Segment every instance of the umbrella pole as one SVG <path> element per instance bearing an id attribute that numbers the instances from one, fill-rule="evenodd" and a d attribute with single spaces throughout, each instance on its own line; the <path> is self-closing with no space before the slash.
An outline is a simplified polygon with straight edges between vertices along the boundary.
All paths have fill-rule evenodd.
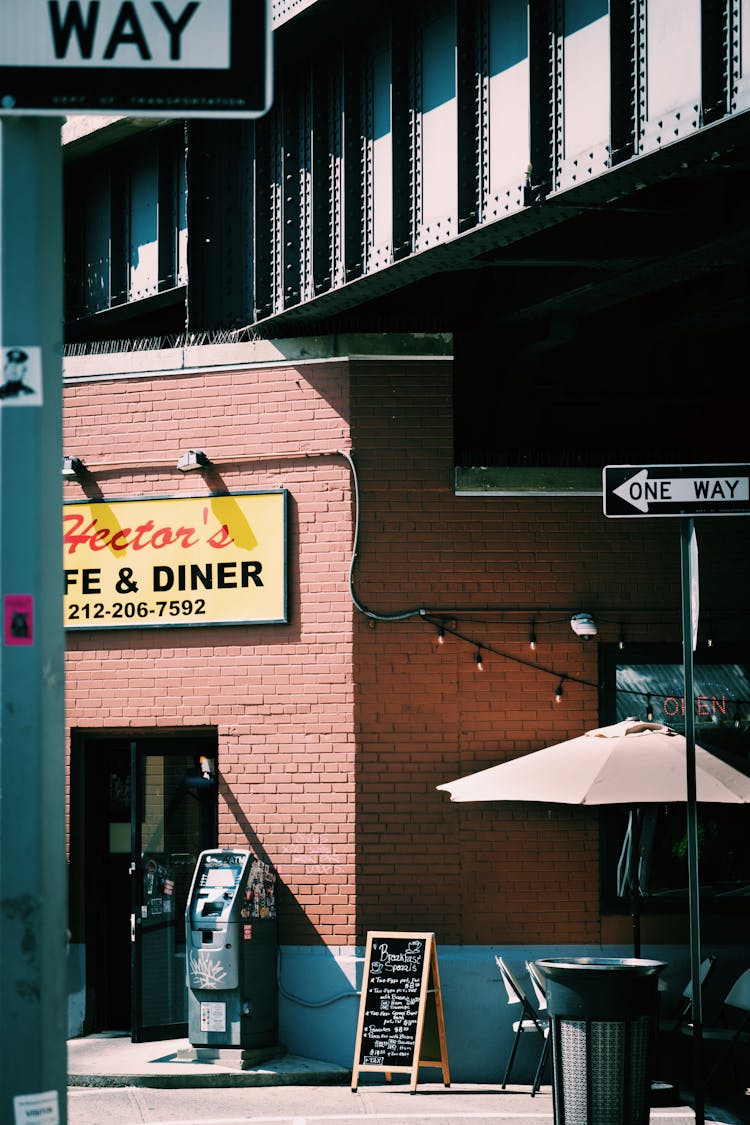
<path id="1" fill-rule="evenodd" d="M 632 924 L 633 954 L 634 958 L 640 958 L 641 952 L 640 888 L 639 881 L 640 831 L 640 811 L 637 806 L 632 809 L 631 815 L 632 821 L 630 863 L 631 910 Z"/>

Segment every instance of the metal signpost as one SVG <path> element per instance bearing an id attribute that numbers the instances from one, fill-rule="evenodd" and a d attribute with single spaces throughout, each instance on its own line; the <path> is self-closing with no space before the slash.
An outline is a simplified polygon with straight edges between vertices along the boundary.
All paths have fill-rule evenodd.
<path id="1" fill-rule="evenodd" d="M 65 1122 L 66 1058 L 66 946 L 67 911 L 64 815 L 65 777 L 63 683 L 61 479 L 62 223 L 62 164 L 58 120 L 47 118 L 20 122 L 0 120 L 0 360 L 0 585 L 3 635 L 0 650 L 0 945 L 3 970 L 0 976 L 1 1011 L 6 1022 L 0 1071 L 0 1120 L 15 1125 L 39 1120 L 54 1125 Z"/>
<path id="2" fill-rule="evenodd" d="M 3 632 L 0 655 L 0 1003 L 5 1029 L 0 1084 L 0 1121 L 13 1125 L 66 1125 L 67 1058 L 67 872 L 65 858 L 65 752 L 62 548 L 62 418 L 63 254 L 61 126 L 71 114 L 176 118 L 257 118 L 271 107 L 271 0 L 96 0 L 0 0 L 0 556 L 0 598 Z"/>
<path id="3" fill-rule="evenodd" d="M 603 471 L 604 515 L 615 518 L 650 518 L 679 517 L 681 521 L 681 582 L 683 667 L 685 714 L 688 866 L 691 984 L 693 998 L 695 1114 L 696 1125 L 703 1125 L 705 1115 L 702 1054 L 702 1001 L 700 981 L 701 956 L 695 749 L 695 728 L 693 656 L 697 641 L 698 619 L 698 555 L 693 516 L 750 515 L 750 464 L 692 465 L 606 466 Z"/>

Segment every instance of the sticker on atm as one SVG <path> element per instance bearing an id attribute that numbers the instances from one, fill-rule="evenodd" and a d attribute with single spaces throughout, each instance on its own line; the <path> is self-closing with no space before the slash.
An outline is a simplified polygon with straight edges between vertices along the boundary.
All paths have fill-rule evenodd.
<path id="1" fill-rule="evenodd" d="M 201 1002 L 200 1007 L 200 1025 L 201 1031 L 210 1032 L 226 1032 L 226 1004 L 219 1002 Z"/>

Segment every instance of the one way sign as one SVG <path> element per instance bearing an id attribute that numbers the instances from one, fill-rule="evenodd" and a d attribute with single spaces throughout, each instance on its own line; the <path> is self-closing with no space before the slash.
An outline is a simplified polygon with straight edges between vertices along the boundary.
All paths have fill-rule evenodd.
<path id="1" fill-rule="evenodd" d="M 750 515 L 750 465 L 745 464 L 713 465 L 663 465 L 641 466 L 626 465 L 606 466 L 603 471 L 604 514 L 609 517 L 688 517 L 696 515 Z"/>

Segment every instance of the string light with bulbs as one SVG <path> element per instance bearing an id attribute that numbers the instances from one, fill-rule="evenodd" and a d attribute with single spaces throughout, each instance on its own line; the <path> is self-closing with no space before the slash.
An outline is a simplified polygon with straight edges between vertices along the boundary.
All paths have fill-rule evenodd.
<path id="1" fill-rule="evenodd" d="M 584 687 L 599 689 L 601 685 L 592 681 L 542 665 L 535 661 L 527 660 L 503 650 L 460 630 L 454 618 L 445 620 L 432 615 L 422 614 L 422 618 L 427 624 L 436 629 L 438 643 L 443 644 L 448 635 L 471 646 L 474 650 L 474 659 L 476 671 L 485 670 L 487 656 L 492 655 L 552 677 L 557 681 L 554 697 L 556 703 L 562 703 L 565 696 L 565 682 L 578 684 Z M 617 693 L 621 696 L 630 695 L 644 700 L 645 721 L 654 722 L 655 702 L 661 699 L 662 705 L 673 698 L 672 693 L 662 696 L 649 691 L 618 686 Z M 745 721 L 750 721 L 750 703 L 740 699 L 735 701 L 735 712 L 733 718 L 733 726 L 738 730 Z"/>
<path id="2" fill-rule="evenodd" d="M 484 671 L 487 653 L 553 677 L 559 681 L 558 690 L 554 696 L 559 703 L 562 696 L 562 683 L 566 681 L 579 684 L 585 687 L 598 689 L 599 685 L 592 681 L 548 668 L 534 661 L 523 659 L 500 649 L 484 641 L 481 642 L 458 629 L 454 621 L 448 621 L 423 613 L 422 620 L 436 629 L 438 642 L 443 644 L 447 634 L 473 647 L 476 671 Z"/>
<path id="3" fill-rule="evenodd" d="M 352 476 L 354 496 L 354 525 L 353 544 L 349 568 L 349 589 L 352 602 L 357 611 L 367 618 L 373 628 L 377 622 L 399 622 L 418 616 L 436 628 L 436 643 L 442 646 L 448 633 L 474 647 L 477 670 L 484 670 L 484 654 L 491 653 L 511 662 L 533 669 L 539 673 L 552 676 L 557 680 L 556 700 L 562 701 L 564 681 L 599 690 L 600 685 L 592 681 L 555 670 L 500 650 L 460 632 L 455 625 L 455 618 L 483 614 L 530 614 L 529 647 L 533 653 L 537 650 L 536 626 L 540 614 L 553 614 L 553 620 L 568 620 L 572 629 L 584 644 L 599 631 L 591 613 L 580 611 L 567 618 L 558 618 L 563 609 L 511 606 L 457 607 L 430 609 L 423 606 L 390 613 L 375 612 L 361 603 L 355 592 L 354 575 L 358 551 L 360 511 L 360 496 L 358 475 L 351 451 L 338 448 L 337 453 L 349 463 Z M 662 606 L 663 624 L 673 625 L 675 616 L 679 616 L 681 609 Z M 627 613 L 648 613 L 650 626 L 658 624 L 652 607 L 628 607 Z M 750 703 L 737 699 L 734 725 L 739 726 L 743 717 L 740 712 L 741 705 L 750 719 Z M 618 688 L 618 694 L 627 694 L 652 699 L 650 693 L 634 689 Z M 620 650 L 624 649 L 625 627 L 620 623 L 617 643 Z M 708 648 L 713 648 L 714 638 L 709 618 L 706 643 Z M 714 611 L 736 617 L 739 610 Z M 597 616 L 606 616 L 607 610 L 601 606 L 597 611 Z M 619 618 L 621 609 L 608 611 L 616 612 Z"/>

